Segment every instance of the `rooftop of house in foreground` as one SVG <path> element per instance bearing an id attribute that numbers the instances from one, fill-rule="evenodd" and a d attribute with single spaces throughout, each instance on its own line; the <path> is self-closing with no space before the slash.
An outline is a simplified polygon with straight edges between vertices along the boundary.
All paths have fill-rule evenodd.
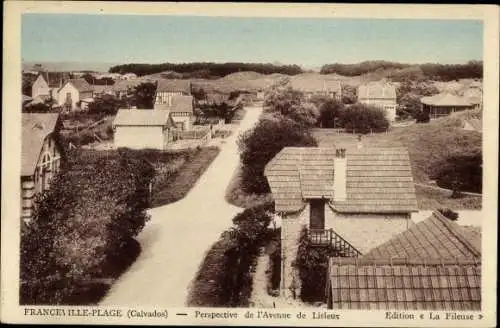
<path id="1" fill-rule="evenodd" d="M 430 217 L 359 258 L 331 258 L 329 263 L 328 286 L 330 298 L 328 307 L 339 309 L 425 310 L 481 310 L 481 264 L 480 235 L 467 233 L 467 229 L 444 217 L 439 213 L 435 213 Z"/>
<path id="2" fill-rule="evenodd" d="M 332 147 L 327 148 L 311 147 L 285 147 L 266 165 L 265 174 L 269 183 L 275 202 L 275 209 L 279 212 L 294 212 L 299 211 L 305 206 L 307 199 L 316 198 L 324 198 L 329 200 L 335 211 L 350 213 L 405 213 L 415 211 L 418 209 L 408 151 L 401 147 L 368 147 L 359 149 L 355 147 L 347 148 L 346 153 L 347 167 L 344 175 L 334 172 L 334 165 L 336 149 Z M 335 178 L 346 179 L 346 189 L 347 197 L 345 201 L 333 201 L 335 191 L 333 185 Z"/>

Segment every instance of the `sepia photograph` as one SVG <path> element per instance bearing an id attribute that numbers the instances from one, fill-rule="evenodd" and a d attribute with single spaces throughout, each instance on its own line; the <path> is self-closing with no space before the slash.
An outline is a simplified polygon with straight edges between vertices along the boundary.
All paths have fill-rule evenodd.
<path id="1" fill-rule="evenodd" d="M 498 153 L 497 139 L 483 138 L 491 111 L 498 116 L 498 102 L 485 101 L 485 21 L 478 18 L 401 18 L 359 17 L 245 16 L 161 13 L 99 12 L 89 12 L 24 12 L 20 15 L 18 84 L 20 100 L 7 110 L 18 113 L 19 140 L 8 138 L 19 151 L 19 199 L 18 223 L 8 234 L 18 235 L 18 303 L 25 321 L 37 317 L 95 317 L 162 318 L 187 316 L 200 320 L 232 318 L 232 313 L 222 309 L 248 309 L 244 317 L 250 320 L 283 320 L 304 310 L 315 325 L 338 325 L 345 310 L 380 311 L 377 323 L 419 325 L 419 318 L 442 320 L 437 324 L 477 326 L 484 322 L 484 237 L 497 213 L 485 212 L 485 152 Z M 496 166 L 491 177 L 496 189 Z"/>

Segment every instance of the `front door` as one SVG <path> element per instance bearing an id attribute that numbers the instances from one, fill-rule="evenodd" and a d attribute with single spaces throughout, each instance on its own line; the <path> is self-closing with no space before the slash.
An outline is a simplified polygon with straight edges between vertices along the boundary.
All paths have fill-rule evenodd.
<path id="1" fill-rule="evenodd" d="M 310 201 L 310 229 L 324 229 L 325 227 L 325 200 L 321 199 L 313 199 L 311 200 Z"/>

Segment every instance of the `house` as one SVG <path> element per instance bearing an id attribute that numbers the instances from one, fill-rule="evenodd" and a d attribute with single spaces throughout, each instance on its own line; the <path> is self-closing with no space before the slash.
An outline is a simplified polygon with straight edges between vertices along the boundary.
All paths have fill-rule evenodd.
<path id="1" fill-rule="evenodd" d="M 121 79 L 123 80 L 116 80 L 114 84 L 111 87 L 111 91 L 120 99 L 122 99 L 133 92 L 137 86 L 143 83 L 154 83 L 154 81 L 147 79 L 143 79 L 125 80 Z"/>
<path id="2" fill-rule="evenodd" d="M 156 149 L 164 149 L 169 142 L 173 140 L 173 131 L 175 124 L 170 114 L 169 110 L 124 109 L 123 109 L 120 109 L 117 114 L 112 124 L 114 132 L 114 144 L 115 148 L 125 147 L 135 149 L 143 149 L 147 148 Z"/>
<path id="3" fill-rule="evenodd" d="M 21 217 L 27 224 L 32 218 L 34 207 L 34 195 L 49 188 L 53 176 L 59 171 L 62 152 L 56 137 L 59 127 L 58 113 L 22 113 L 22 120 L 21 183 L 21 198 L 22 210 Z"/>
<path id="4" fill-rule="evenodd" d="M 86 105 L 93 97 L 93 87 L 84 79 L 80 78 L 78 79 L 70 79 L 59 89 L 58 93 L 57 102 L 59 106 L 61 106 L 67 110 L 74 110 L 78 108 L 86 109 Z"/>
<path id="5" fill-rule="evenodd" d="M 442 116 L 446 116 L 454 112 L 459 111 L 475 108 L 476 105 L 472 103 L 464 97 L 458 96 L 448 92 L 444 92 L 436 95 L 424 97 L 421 98 L 421 102 L 423 107 L 423 110 L 429 113 L 431 119 L 437 118 Z"/>
<path id="6" fill-rule="evenodd" d="M 170 104 L 172 96 L 181 95 L 189 96 L 192 95 L 192 86 L 190 80 L 174 79 L 159 79 L 157 82 L 157 88 L 155 98 L 155 104 Z"/>
<path id="7" fill-rule="evenodd" d="M 33 82 L 32 87 L 32 99 L 39 99 L 43 101 L 51 99 L 57 99 L 57 93 L 62 83 L 62 81 L 57 82 L 53 79 L 49 79 L 49 74 L 47 71 L 44 78 L 44 74 L 39 74 L 35 81 Z"/>
<path id="8" fill-rule="evenodd" d="M 295 78 L 291 80 L 291 88 L 297 90 L 303 93 L 307 100 L 310 100 L 314 95 L 329 97 L 341 101 L 342 97 L 342 85 L 340 81 L 336 80 L 325 80 L 313 78 Z"/>
<path id="9" fill-rule="evenodd" d="M 396 90 L 395 86 L 389 83 L 366 83 L 358 86 L 357 94 L 358 102 L 367 105 L 373 106 L 384 110 L 386 117 L 390 122 L 394 122 L 396 118 L 396 110 L 397 106 L 396 97 Z"/>
<path id="10" fill-rule="evenodd" d="M 194 116 L 193 106 L 194 102 L 194 97 L 190 95 L 175 95 L 169 97 L 167 102 L 159 104 L 155 102 L 154 110 L 168 110 L 171 114 L 171 116 L 178 130 L 187 131 L 191 129 Z"/>
<path id="11" fill-rule="evenodd" d="M 359 258 L 347 258 L 334 257 L 330 258 L 327 280 L 327 305 L 329 309 L 419 310 L 445 310 L 456 311 L 481 309 L 481 236 L 474 228 L 460 226 L 436 211 L 428 218 L 420 222 Z"/>
<path id="12" fill-rule="evenodd" d="M 347 148 L 285 147 L 266 165 L 264 172 L 270 187 L 275 203 L 275 211 L 281 218 L 281 229 L 282 249 L 281 292 L 286 295 L 291 291 L 297 272 L 292 265 L 295 260 L 301 231 L 307 227 L 311 243 L 318 246 L 339 245 L 338 253 L 357 256 L 364 253 L 405 230 L 412 224 L 411 213 L 417 211 L 417 203 L 408 152 L 405 148 L 388 147 L 384 148 Z"/>

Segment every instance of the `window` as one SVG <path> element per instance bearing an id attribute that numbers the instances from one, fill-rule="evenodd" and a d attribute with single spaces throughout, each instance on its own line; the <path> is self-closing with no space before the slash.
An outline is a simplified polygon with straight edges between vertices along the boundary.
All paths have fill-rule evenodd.
<path id="1" fill-rule="evenodd" d="M 310 229 L 324 229 L 325 227 L 325 200 L 321 199 L 313 199 L 311 200 L 310 201 Z"/>

